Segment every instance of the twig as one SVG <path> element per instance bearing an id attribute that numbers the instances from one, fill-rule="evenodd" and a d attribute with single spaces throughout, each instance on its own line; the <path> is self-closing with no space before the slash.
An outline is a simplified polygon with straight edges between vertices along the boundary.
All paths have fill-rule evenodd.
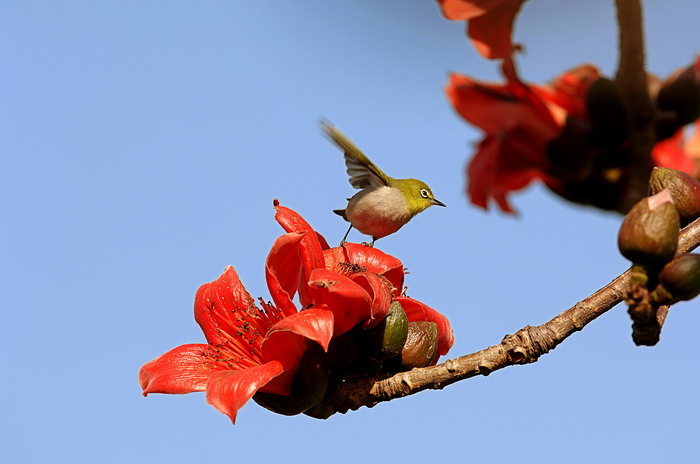
<path id="1" fill-rule="evenodd" d="M 488 375 L 494 371 L 508 366 L 535 362 L 544 354 L 548 353 L 572 334 L 583 329 L 586 325 L 622 301 L 626 289 L 629 282 L 629 269 L 607 285 L 544 324 L 535 327 L 527 326 L 521 329 L 513 335 L 506 335 L 500 343 L 477 352 L 449 360 L 435 366 L 399 373 L 389 377 L 363 379 L 338 385 L 330 400 L 335 409 L 340 412 L 357 409 L 362 406 L 371 407 L 378 403 L 410 395 L 426 389 L 440 389 L 458 381 L 479 375 Z M 688 253 L 700 244 L 700 218 L 682 230 L 679 241 L 678 254 Z"/>
<path id="2" fill-rule="evenodd" d="M 654 108 L 648 90 L 645 66 L 645 51 L 641 0 L 615 0 L 619 33 L 619 47 L 620 51 L 618 67 L 615 79 L 622 101 L 628 116 L 630 135 L 631 151 L 626 174 L 628 184 L 625 197 L 621 199 L 620 211 L 625 211 L 646 194 L 647 182 L 653 166 L 651 152 L 656 140 L 653 126 L 654 118 Z"/>

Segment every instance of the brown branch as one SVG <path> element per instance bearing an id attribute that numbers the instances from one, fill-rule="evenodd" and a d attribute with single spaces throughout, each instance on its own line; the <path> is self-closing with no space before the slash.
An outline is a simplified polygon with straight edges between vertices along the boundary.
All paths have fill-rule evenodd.
<path id="1" fill-rule="evenodd" d="M 392 376 L 357 380 L 339 384 L 329 399 L 336 411 L 346 412 L 350 409 L 355 410 L 362 406 L 370 407 L 381 402 L 410 395 L 426 389 L 440 389 L 458 381 L 479 375 L 488 375 L 494 371 L 508 366 L 535 362 L 544 354 L 548 353 L 572 334 L 583 329 L 586 325 L 622 301 L 629 279 L 630 271 L 628 270 L 604 287 L 542 325 L 534 327 L 526 326 L 513 335 L 506 335 L 500 343 L 477 352 L 449 360 L 435 366 L 399 373 Z M 687 253 L 700 245 L 700 218 L 681 231 L 678 249 L 678 254 Z"/>
<path id="2" fill-rule="evenodd" d="M 619 47 L 620 51 L 618 68 L 615 79 L 619 93 L 628 116 L 631 147 L 630 158 L 627 164 L 627 186 L 625 198 L 621 200 L 620 211 L 627 211 L 632 205 L 646 194 L 647 184 L 653 165 L 651 157 L 651 152 L 656 140 L 653 124 L 655 115 L 653 105 L 648 90 L 645 66 L 645 51 L 641 0 L 615 0 L 619 33 Z"/>

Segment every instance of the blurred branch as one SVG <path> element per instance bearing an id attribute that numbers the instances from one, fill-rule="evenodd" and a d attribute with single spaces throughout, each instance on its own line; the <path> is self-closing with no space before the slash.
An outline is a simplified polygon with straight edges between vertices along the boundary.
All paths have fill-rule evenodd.
<path id="1" fill-rule="evenodd" d="M 647 183 L 653 166 L 651 154 L 656 138 L 653 125 L 654 115 L 654 108 L 648 91 L 647 78 L 645 67 L 645 49 L 641 0 L 615 0 L 619 33 L 619 61 L 615 81 L 627 113 L 630 125 L 631 157 L 628 164 L 627 177 L 628 186 L 626 196 L 621 200 L 620 211 L 626 211 L 637 201 L 646 195 Z"/>
<path id="2" fill-rule="evenodd" d="M 441 389 L 450 384 L 479 375 L 488 375 L 492 372 L 509 366 L 536 362 L 541 356 L 549 352 L 575 332 L 580 331 L 588 324 L 622 301 L 629 282 L 630 271 L 628 270 L 604 287 L 547 322 L 536 327 L 526 326 L 513 335 L 506 335 L 499 344 L 471 354 L 448 360 L 438 365 L 400 373 L 387 377 L 364 379 L 339 384 L 331 397 L 331 402 L 337 411 L 344 412 L 357 409 L 362 406 L 371 407 L 378 403 L 410 395 L 426 389 Z M 686 253 L 696 248 L 700 243 L 700 218 L 682 230 L 679 241 L 678 254 Z"/>

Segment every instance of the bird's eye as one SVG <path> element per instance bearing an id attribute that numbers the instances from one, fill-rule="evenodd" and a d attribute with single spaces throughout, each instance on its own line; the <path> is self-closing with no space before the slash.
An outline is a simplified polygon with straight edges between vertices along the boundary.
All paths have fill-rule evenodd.
<path id="1" fill-rule="evenodd" d="M 423 198 L 429 198 L 429 194 L 427 190 L 425 189 L 421 189 L 420 193 Z"/>

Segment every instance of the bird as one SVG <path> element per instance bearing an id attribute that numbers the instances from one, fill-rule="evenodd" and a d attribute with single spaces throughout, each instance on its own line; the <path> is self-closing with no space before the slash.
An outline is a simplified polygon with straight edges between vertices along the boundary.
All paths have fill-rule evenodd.
<path id="1" fill-rule="evenodd" d="M 324 134 L 344 151 L 345 162 L 350 184 L 361 191 L 349 198 L 346 208 L 332 211 L 351 223 L 342 241 L 341 245 L 345 243 L 349 233 L 353 227 L 362 233 L 372 237 L 371 247 L 379 239 L 396 232 L 416 215 L 433 205 L 445 207 L 444 203 L 436 199 L 428 185 L 422 181 L 413 178 L 403 179 L 391 178 L 378 167 L 352 142 L 327 120 L 321 120 L 321 127 Z"/>

